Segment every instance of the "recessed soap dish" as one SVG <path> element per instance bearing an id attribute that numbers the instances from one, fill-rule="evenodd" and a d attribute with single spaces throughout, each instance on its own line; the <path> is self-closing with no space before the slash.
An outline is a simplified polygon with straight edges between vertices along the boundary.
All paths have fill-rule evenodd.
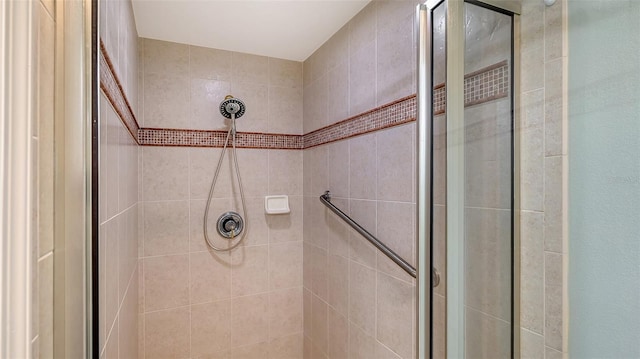
<path id="1" fill-rule="evenodd" d="M 276 195 L 272 196 L 265 196 L 265 212 L 268 214 L 285 214 L 290 213 L 289 203 L 287 195 Z"/>

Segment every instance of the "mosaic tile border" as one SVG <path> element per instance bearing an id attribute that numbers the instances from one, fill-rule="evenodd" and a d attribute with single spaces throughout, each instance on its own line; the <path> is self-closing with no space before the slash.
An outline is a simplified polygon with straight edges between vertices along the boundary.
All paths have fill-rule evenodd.
<path id="1" fill-rule="evenodd" d="M 302 135 L 246 132 L 237 132 L 238 148 L 267 149 L 284 149 L 297 150 L 309 148 L 416 121 L 416 95 L 411 95 L 344 120 Z M 143 128 L 139 126 L 102 41 L 100 50 L 100 86 L 128 130 L 139 145 L 148 146 L 209 147 L 223 147 L 227 131 L 213 131 L 182 129 Z M 508 96 L 510 74 L 507 60 L 465 75 L 465 107 L 484 103 Z M 435 115 L 444 114 L 446 107 L 446 88 L 443 83 L 434 87 L 433 102 Z"/>
<path id="2" fill-rule="evenodd" d="M 147 146 L 167 146 L 190 147 L 223 147 L 227 135 L 227 131 L 214 131 L 175 129 L 145 128 L 141 128 L 138 133 L 141 144 Z M 242 148 L 265 149 L 291 149 L 298 150 L 303 149 L 302 135 L 277 134 L 244 132 L 237 132 L 237 147 Z"/>
<path id="3" fill-rule="evenodd" d="M 140 145 L 138 133 L 140 128 L 121 84 L 114 70 L 113 64 L 106 50 L 104 43 L 101 40 L 100 44 L 99 69 L 100 87 L 120 118 L 123 123 L 136 142 Z"/>
<path id="4" fill-rule="evenodd" d="M 480 104 L 509 96 L 509 83 L 510 73 L 507 59 L 500 62 L 465 75 L 464 86 L 464 95 L 465 107 Z M 433 101 L 434 99 L 434 115 L 444 114 L 446 107 L 446 88 L 444 83 L 434 86 Z"/>
<path id="5" fill-rule="evenodd" d="M 353 137 L 414 121 L 416 118 L 416 103 L 415 94 L 387 104 L 361 114 L 308 133 L 304 135 L 304 149 L 309 148 Z"/>

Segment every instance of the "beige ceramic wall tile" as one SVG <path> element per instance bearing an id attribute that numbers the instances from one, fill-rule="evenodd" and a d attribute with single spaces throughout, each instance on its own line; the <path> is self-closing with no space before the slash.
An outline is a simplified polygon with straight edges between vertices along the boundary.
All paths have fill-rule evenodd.
<path id="1" fill-rule="evenodd" d="M 389 201 L 411 202 L 414 197 L 414 183 L 413 169 L 415 165 L 413 157 L 414 146 L 413 139 L 415 136 L 415 124 L 409 124 L 382 131 L 377 133 L 377 168 L 381 170 L 377 170 L 377 199 Z"/>
<path id="2" fill-rule="evenodd" d="M 329 307 L 328 312 L 327 324 L 329 329 L 328 334 L 328 339 L 327 356 L 330 358 L 348 358 L 349 340 L 349 324 L 347 318 Z"/>
<path id="3" fill-rule="evenodd" d="M 229 82 L 231 79 L 232 72 L 231 67 L 232 53 L 224 50 L 193 46 L 189 46 L 190 56 L 190 77 L 193 79 L 197 78 Z"/>
<path id="4" fill-rule="evenodd" d="M 552 156 L 566 154 L 565 145 L 563 144 L 564 134 L 563 118 L 565 109 L 566 102 L 563 98 L 563 70 L 565 67 L 566 58 L 560 58 L 555 60 L 545 63 L 545 75 L 544 79 L 545 83 L 545 139 L 545 156 Z M 560 5 L 555 8 L 560 8 Z"/>
<path id="5" fill-rule="evenodd" d="M 314 294 L 324 300 L 327 298 L 327 251 L 313 246 L 309 246 L 309 256 L 303 256 L 310 261 L 310 275 L 311 289 Z"/>
<path id="6" fill-rule="evenodd" d="M 368 335 L 364 332 L 361 329 L 351 322 L 349 324 L 349 358 L 360 359 L 366 359 L 375 357 L 376 342 L 374 338 Z"/>
<path id="7" fill-rule="evenodd" d="M 326 108 L 327 114 L 327 124 L 332 124 L 347 119 L 349 116 L 349 103 L 350 99 L 349 94 L 350 83 L 345 79 L 348 79 L 349 73 L 349 62 L 347 58 L 342 57 L 337 65 L 326 73 L 327 88 L 327 104 Z M 346 54 L 345 50 L 342 54 Z"/>
<path id="8" fill-rule="evenodd" d="M 162 309 L 173 308 L 184 306 L 189 304 L 189 255 L 176 255 L 144 258 L 144 272 L 145 310 L 149 312 Z"/>
<path id="9" fill-rule="evenodd" d="M 544 268 L 543 241 L 544 217 L 543 213 L 523 211 L 521 215 L 521 255 L 522 259 L 521 266 L 521 327 L 539 334 L 543 334 L 544 320 Z"/>
<path id="10" fill-rule="evenodd" d="M 303 78 L 302 75 L 302 63 L 300 62 L 274 58 L 268 58 L 269 74 L 269 83 L 271 86 L 294 87 L 301 87 Z"/>
<path id="11" fill-rule="evenodd" d="M 103 353 L 102 357 L 106 359 L 119 359 L 118 336 L 118 331 L 119 327 L 117 317 L 107 339 Z"/>
<path id="12" fill-rule="evenodd" d="M 349 140 L 343 140 L 332 143 L 327 146 L 327 165 L 330 170 L 328 173 L 328 185 L 327 190 L 330 190 L 332 197 L 336 197 L 347 198 L 349 195 L 349 165 L 350 161 L 349 150 Z M 319 196 L 321 193 L 315 194 Z"/>
<path id="13" fill-rule="evenodd" d="M 360 49 L 350 48 L 349 83 L 349 94 L 350 104 L 349 115 L 352 116 L 362 113 L 375 107 L 376 103 L 376 45 L 375 40 L 364 44 Z"/>
<path id="14" fill-rule="evenodd" d="M 562 56 L 566 56 L 566 46 L 563 45 L 563 29 L 563 20 L 566 19 L 566 15 L 563 11 L 567 8 L 560 3 L 555 6 L 548 6 L 544 8 L 544 25 L 545 61 L 553 60 Z"/>
<path id="15" fill-rule="evenodd" d="M 522 94 L 521 99 L 521 112 L 522 129 L 520 146 L 521 150 L 520 167 L 520 178 L 521 182 L 520 186 L 521 206 L 522 210 L 543 211 L 544 191 L 544 95 L 544 89 L 542 89 Z"/>
<path id="16" fill-rule="evenodd" d="M 562 255 L 555 253 L 545 252 L 545 320 L 544 333 L 546 346 L 559 351 L 563 351 L 563 322 L 564 318 L 563 309 L 563 282 Z"/>
<path id="17" fill-rule="evenodd" d="M 133 205 L 138 202 L 139 195 L 138 190 L 138 182 L 139 174 L 138 157 L 139 147 L 135 142 L 128 130 L 121 124 L 120 136 L 119 157 L 119 171 L 120 175 L 119 190 L 119 213 L 129 208 Z"/>
<path id="18" fill-rule="evenodd" d="M 232 277 L 232 296 L 235 297 L 244 295 L 248 295 L 260 293 L 267 291 L 269 287 L 268 282 L 268 245 L 262 245 L 263 246 L 242 247 L 236 250 L 232 254 L 232 261 L 233 263 L 231 273 Z"/>
<path id="19" fill-rule="evenodd" d="M 150 74 L 154 73 L 187 75 L 189 66 L 189 47 L 188 45 L 164 41 L 148 39 L 144 39 L 144 69 L 145 73 Z"/>
<path id="20" fill-rule="evenodd" d="M 118 298 L 118 232 L 118 226 L 121 218 L 118 216 L 105 224 L 106 228 L 106 235 L 102 238 L 105 242 L 105 279 L 105 303 L 106 333 L 108 333 L 110 328 L 116 317 L 119 305 Z"/>
<path id="21" fill-rule="evenodd" d="M 232 359 L 249 359 L 263 357 L 266 355 L 268 356 L 268 351 L 269 347 L 267 342 L 262 342 L 256 344 L 238 347 L 232 349 L 230 354 Z"/>
<path id="22" fill-rule="evenodd" d="M 309 195 L 316 197 L 316 198 L 327 190 L 330 190 L 329 184 L 328 146 L 323 146 L 315 147 L 310 150 L 310 160 L 308 165 L 304 161 L 304 167 L 310 171 L 311 181 Z"/>
<path id="23" fill-rule="evenodd" d="M 329 255 L 327 259 L 327 302 L 335 311 L 341 315 L 346 317 L 348 313 L 349 277 L 349 260 L 344 257 L 336 255 Z"/>
<path id="24" fill-rule="evenodd" d="M 228 261 L 223 258 L 221 259 L 219 254 L 212 251 L 190 253 L 190 295 L 192 304 L 209 302 L 231 298 L 231 267 Z"/>
<path id="25" fill-rule="evenodd" d="M 413 40 L 414 24 L 414 19 L 415 15 L 411 14 L 403 19 L 396 20 L 395 23 L 382 28 L 378 26 L 377 40 L 376 95 L 376 105 L 380 106 L 398 99 L 415 93 L 414 70 L 416 68 L 415 61 L 415 52 Z"/>
<path id="26" fill-rule="evenodd" d="M 218 148 L 189 148 L 189 175 L 190 199 L 204 199 L 208 198 L 216 169 L 222 150 Z M 235 169 L 230 164 L 233 159 L 230 151 L 226 151 L 218 176 L 215 183 L 213 198 L 226 198 L 231 196 L 231 186 L 232 180 L 235 181 Z"/>
<path id="27" fill-rule="evenodd" d="M 563 169 L 563 158 L 559 156 L 557 157 L 545 157 L 545 178 L 544 221 L 545 225 L 544 230 L 544 247 L 545 251 L 562 252 L 563 230 L 562 216 L 563 202 L 562 187 Z"/>
<path id="28" fill-rule="evenodd" d="M 257 295 L 235 298 L 232 302 L 231 337 L 232 347 L 242 346 L 266 342 L 268 338 L 268 331 L 269 321 L 268 313 L 269 309 L 268 300 L 268 294 Z"/>
<path id="29" fill-rule="evenodd" d="M 562 359 L 566 357 L 562 352 L 549 347 L 545 347 L 545 359 Z"/>
<path id="30" fill-rule="evenodd" d="M 301 151 L 281 150 L 269 150 L 268 155 L 269 172 L 268 177 L 269 184 L 268 187 L 268 193 L 272 195 L 286 194 L 290 196 L 301 196 L 303 193 L 303 180 L 302 176 L 303 162 L 303 157 Z"/>
<path id="31" fill-rule="evenodd" d="M 212 303 L 191 306 L 191 323 L 190 327 L 191 335 L 191 353 L 192 357 L 208 357 L 213 354 L 227 350 L 231 347 L 231 336 L 230 325 L 231 301 L 225 300 Z"/>
<path id="32" fill-rule="evenodd" d="M 164 358 L 185 358 L 190 356 L 190 308 L 178 308 L 145 314 L 145 334 L 144 338 L 145 344 L 145 358 L 151 359 Z"/>
<path id="33" fill-rule="evenodd" d="M 521 91 L 526 92 L 532 90 L 544 88 L 544 17 L 545 7 L 543 3 L 532 1 L 524 1 L 522 5 L 521 42 L 522 49 L 521 60 Z"/>
<path id="34" fill-rule="evenodd" d="M 271 291 L 269 295 L 269 336 L 271 339 L 288 336 L 287 335 L 303 332 L 303 312 L 302 287 Z"/>
<path id="35" fill-rule="evenodd" d="M 107 176 L 105 185 L 106 187 L 106 218 L 108 219 L 118 214 L 119 206 L 119 187 L 121 179 L 118 152 L 119 154 L 120 133 L 122 125 L 118 116 L 112 107 L 108 105 L 106 118 L 107 128 L 106 146 Z"/>
<path id="36" fill-rule="evenodd" d="M 144 80 L 144 117 L 143 124 L 145 127 L 160 128 L 176 128 L 180 129 L 189 128 L 191 115 L 190 106 L 190 82 L 187 74 L 181 73 L 162 72 L 152 73 L 146 72 Z M 145 66 L 146 71 L 149 66 Z"/>
<path id="37" fill-rule="evenodd" d="M 376 133 L 357 137 L 349 140 L 349 144 L 350 158 L 349 157 L 350 169 L 349 175 L 350 181 L 350 189 L 349 194 L 350 198 L 361 199 L 367 199 L 376 200 L 376 180 L 378 170 L 376 156 L 376 141 L 377 143 Z"/>
<path id="38" fill-rule="evenodd" d="M 511 349 L 510 346 L 510 325 L 506 322 L 484 314 L 466 306 L 465 327 L 465 352 L 467 356 L 477 358 L 505 358 L 510 356 Z"/>
<path id="39" fill-rule="evenodd" d="M 328 306 L 322 299 L 314 295 L 311 300 L 311 337 L 314 344 L 321 353 L 327 353 L 328 337 L 327 316 Z"/>
<path id="40" fill-rule="evenodd" d="M 268 358 L 271 359 L 292 359 L 303 358 L 303 337 L 302 333 L 298 333 L 293 335 L 273 339 L 269 341 Z"/>
<path id="41" fill-rule="evenodd" d="M 269 281 L 271 290 L 284 288 L 301 287 L 303 283 L 302 273 L 303 253 L 302 241 L 279 244 L 269 244 Z"/>
<path id="42" fill-rule="evenodd" d="M 446 359 L 446 298 L 437 294 L 433 296 L 433 346 L 432 350 L 434 358 L 441 359 Z"/>
<path id="43" fill-rule="evenodd" d="M 268 59 L 267 57 L 241 53 L 234 52 L 232 55 L 232 82 L 247 82 L 267 85 L 269 80 L 268 75 Z"/>
<path id="44" fill-rule="evenodd" d="M 303 95 L 302 86 L 296 87 L 291 87 L 269 86 L 268 91 L 268 125 L 266 130 L 271 133 L 303 134 Z"/>
<path id="45" fill-rule="evenodd" d="M 149 147 L 142 148 L 143 156 L 142 181 L 143 197 L 144 201 L 171 200 L 180 200 L 187 199 L 189 194 L 189 188 L 187 184 L 189 181 L 189 149 L 183 148 Z"/>
<path id="46" fill-rule="evenodd" d="M 327 90 L 328 86 L 327 77 L 323 76 L 317 80 L 307 85 L 305 84 L 303 95 L 303 103 L 305 104 L 303 108 L 303 132 L 308 133 L 328 125 L 327 120 L 326 111 L 328 104 Z"/>
<path id="47" fill-rule="evenodd" d="M 465 225 L 467 234 L 465 249 L 465 253 L 475 253 L 467 258 L 465 268 L 465 304 L 481 312 L 506 321 L 510 320 L 511 314 L 511 238 L 510 227 L 511 215 L 509 210 L 475 209 L 468 208 L 465 212 L 466 221 Z"/>
<path id="48" fill-rule="evenodd" d="M 377 326 L 376 335 L 376 339 L 402 357 L 414 357 L 413 329 L 414 299 L 415 292 L 413 286 L 383 274 L 378 274 L 377 279 L 377 287 L 376 320 Z"/>
<path id="49" fill-rule="evenodd" d="M 375 314 L 376 308 L 376 271 L 351 261 L 349 271 L 349 320 L 362 329 L 369 335 L 374 335 L 376 328 L 376 318 Z"/>
<path id="50" fill-rule="evenodd" d="M 303 289 L 303 332 L 305 337 L 311 337 L 312 317 L 312 299 L 313 295 L 309 289 L 305 286 Z"/>
<path id="51" fill-rule="evenodd" d="M 137 358 L 139 345 L 138 330 L 139 317 L 138 308 L 138 282 L 136 276 L 132 276 L 119 313 L 119 339 L 119 358 Z"/>
<path id="52" fill-rule="evenodd" d="M 351 54 L 375 40 L 376 32 L 376 3 L 370 3 L 368 5 L 349 21 L 349 47 Z"/>
<path id="53" fill-rule="evenodd" d="M 521 345 L 520 350 L 521 358 L 526 359 L 544 359 L 545 357 L 544 337 L 535 333 L 531 332 L 527 330 L 521 329 L 520 334 Z"/>
<path id="54" fill-rule="evenodd" d="M 189 251 L 189 201 L 164 201 L 160 202 L 144 202 L 144 250 L 145 256 L 151 256 L 186 253 Z"/>
<path id="55" fill-rule="evenodd" d="M 119 236 L 120 240 L 118 245 L 119 289 L 119 304 L 124 300 L 125 291 L 128 286 L 138 264 L 138 211 L 137 204 L 120 215 L 119 228 Z"/>
<path id="56" fill-rule="evenodd" d="M 268 194 L 268 184 L 265 180 L 268 176 L 268 166 L 264 165 L 268 163 L 268 155 L 267 151 L 256 149 L 241 149 L 237 151 L 238 158 L 237 160 L 240 170 L 244 192 L 246 197 L 262 197 Z M 234 179 L 232 183 L 232 193 L 239 198 L 240 193 L 234 169 Z"/>
<path id="57" fill-rule="evenodd" d="M 54 256 L 52 254 L 42 258 L 38 262 L 38 288 L 37 292 L 38 296 L 37 318 L 38 348 L 39 352 L 42 357 L 53 357 L 53 350 L 54 310 L 53 306 L 54 296 Z"/>

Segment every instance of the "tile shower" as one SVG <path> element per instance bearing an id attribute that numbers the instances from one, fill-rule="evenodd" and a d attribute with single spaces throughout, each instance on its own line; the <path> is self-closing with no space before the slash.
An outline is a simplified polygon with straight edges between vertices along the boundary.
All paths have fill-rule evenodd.
<path id="1" fill-rule="evenodd" d="M 415 266 L 414 230 L 415 224 L 415 104 L 415 41 L 413 30 L 415 2 L 372 2 L 303 63 L 148 39 L 137 38 L 129 2 L 103 1 L 103 48 L 124 99 L 117 98 L 117 85 L 103 86 L 101 122 L 105 125 L 104 167 L 100 169 L 105 190 L 100 198 L 105 207 L 104 237 L 100 248 L 105 265 L 101 301 L 105 309 L 101 351 L 104 357 L 132 358 L 136 344 L 138 357 L 308 358 L 415 357 L 415 313 L 414 281 L 322 206 L 317 197 L 326 190 L 332 191 L 334 203 Z M 248 111 L 238 122 L 238 131 L 251 133 L 237 155 L 248 201 L 249 233 L 244 244 L 230 254 L 208 251 L 202 235 L 202 214 L 220 148 L 210 146 L 220 140 L 206 131 L 227 129 L 216 107 L 228 93 L 245 101 Z M 214 194 L 212 214 L 238 208 L 238 190 L 226 161 Z M 365 117 L 351 118 L 401 99 L 391 114 L 401 113 L 395 121 L 370 128 L 348 128 Z M 553 336 L 557 328 L 526 327 L 523 320 L 523 349 L 544 350 L 538 339 L 548 335 L 547 352 L 563 348 Z M 264 195 L 288 194 L 291 208 L 290 215 L 264 215 Z M 536 305 L 531 313 L 525 305 L 522 317 L 541 316 Z M 523 10 L 523 19 L 539 9 L 530 5 Z M 542 223 L 527 221 L 522 232 Z M 136 304 L 130 299 L 133 292 L 140 298 Z M 361 136 L 344 135 L 348 130 Z M 346 119 L 339 127 L 328 127 Z"/>

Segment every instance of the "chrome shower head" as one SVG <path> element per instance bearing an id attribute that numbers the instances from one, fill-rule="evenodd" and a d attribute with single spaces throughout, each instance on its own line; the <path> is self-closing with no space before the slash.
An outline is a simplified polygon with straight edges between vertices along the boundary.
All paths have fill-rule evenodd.
<path id="1" fill-rule="evenodd" d="M 233 114 L 236 119 L 240 117 L 244 114 L 245 110 L 245 104 L 240 100 L 229 95 L 224 98 L 226 99 L 220 104 L 220 111 L 223 116 L 227 118 L 231 118 Z"/>

